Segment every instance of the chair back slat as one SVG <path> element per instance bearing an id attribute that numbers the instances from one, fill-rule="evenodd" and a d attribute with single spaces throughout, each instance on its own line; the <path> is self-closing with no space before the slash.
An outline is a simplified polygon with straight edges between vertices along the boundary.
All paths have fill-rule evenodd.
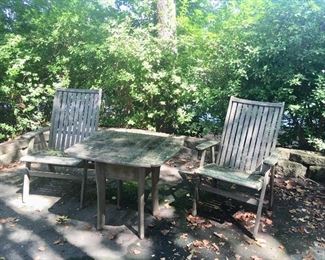
<path id="1" fill-rule="evenodd" d="M 49 145 L 50 149 L 63 150 L 85 139 L 97 130 L 99 115 L 99 111 L 101 99 L 101 90 L 64 89 L 58 89 L 54 98 L 51 122 Z"/>
<path id="2" fill-rule="evenodd" d="M 283 111 L 284 103 L 274 103 L 253 101 L 231 97 L 229 104 L 219 150 L 218 156 L 216 162 L 219 166 L 232 168 L 247 172 L 251 172 L 260 166 L 265 158 L 270 155 L 275 148 L 277 136 L 279 131 Z"/>

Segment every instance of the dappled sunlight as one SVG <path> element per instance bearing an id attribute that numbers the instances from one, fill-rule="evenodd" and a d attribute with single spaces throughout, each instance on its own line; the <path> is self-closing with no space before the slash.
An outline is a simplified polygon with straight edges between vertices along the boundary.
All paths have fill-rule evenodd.
<path id="1" fill-rule="evenodd" d="M 260 232 L 258 237 L 256 241 L 248 240 L 236 241 L 233 246 L 236 253 L 244 258 L 250 258 L 252 255 L 252 251 L 247 249 L 248 246 L 252 247 L 253 253 L 257 253 L 255 255 L 263 259 L 280 259 L 282 260 L 291 259 L 285 250 L 282 244 L 273 236 L 269 234 Z M 232 243 L 232 241 L 229 242 Z"/>
<path id="2" fill-rule="evenodd" d="M 42 195 L 38 195 L 30 194 L 28 200 L 24 203 L 21 202 L 21 198 L 9 200 L 8 205 L 19 205 L 19 203 L 22 203 L 22 209 L 29 211 L 39 211 L 46 210 L 56 203 L 61 198 L 57 197 Z"/>
<path id="3" fill-rule="evenodd" d="M 113 250 L 108 247 L 105 246 L 105 241 L 108 239 L 99 232 L 74 230 L 70 230 L 66 232 L 65 231 L 65 236 L 69 243 L 73 244 L 83 249 L 83 251 L 87 253 L 90 256 L 96 258 L 100 258 L 108 255 L 114 257 L 119 257 L 121 256 L 121 252 L 116 251 L 118 250 Z"/>

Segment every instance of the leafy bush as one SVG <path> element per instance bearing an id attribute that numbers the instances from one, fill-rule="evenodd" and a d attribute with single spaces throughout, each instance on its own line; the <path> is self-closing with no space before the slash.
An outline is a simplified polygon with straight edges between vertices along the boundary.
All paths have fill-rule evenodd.
<path id="1" fill-rule="evenodd" d="M 321 142 L 311 140 L 325 140 L 325 71 L 324 62 L 325 44 L 324 1 L 247 0 L 215 1 L 177 1 L 177 39 L 167 44 L 157 38 L 155 1 L 101 1 L 93 0 L 53 1 L 9 1 L 0 4 L 0 103 L 10 107 L 10 112 L 0 120 L 0 139 L 5 139 L 48 122 L 51 109 L 52 97 L 57 87 L 103 88 L 105 100 L 100 123 L 105 126 L 132 127 L 152 129 L 160 131 L 200 135 L 209 132 L 217 132 L 221 129 L 230 95 L 258 100 L 286 102 L 285 119 L 281 141 L 284 145 L 298 140 L 301 147 L 313 148 Z"/>

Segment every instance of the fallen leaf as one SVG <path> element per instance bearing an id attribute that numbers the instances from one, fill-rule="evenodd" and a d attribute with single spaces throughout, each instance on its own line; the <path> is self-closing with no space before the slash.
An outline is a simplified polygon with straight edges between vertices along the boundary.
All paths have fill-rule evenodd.
<path id="1" fill-rule="evenodd" d="M 45 251 L 45 247 L 43 246 L 42 246 L 37 249 L 40 251 Z"/>
<path id="2" fill-rule="evenodd" d="M 315 260 L 316 258 L 314 256 L 313 252 L 309 250 L 306 255 L 301 259 L 306 260 Z"/>
<path id="3" fill-rule="evenodd" d="M 226 237 L 221 233 L 214 232 L 213 234 L 219 238 L 221 239 L 228 240 L 228 238 Z"/>
<path id="4" fill-rule="evenodd" d="M 137 249 L 134 249 L 132 250 L 133 254 L 137 255 L 141 253 L 141 251 Z"/>
<path id="5" fill-rule="evenodd" d="M 213 243 L 211 244 L 214 250 L 219 252 L 220 250 L 217 244 Z"/>
<path id="6" fill-rule="evenodd" d="M 262 258 L 255 255 L 250 257 L 252 260 L 264 260 Z"/>
<path id="7" fill-rule="evenodd" d="M 53 244 L 58 245 L 62 245 L 67 241 L 65 239 L 61 238 L 56 240 L 53 242 Z"/>

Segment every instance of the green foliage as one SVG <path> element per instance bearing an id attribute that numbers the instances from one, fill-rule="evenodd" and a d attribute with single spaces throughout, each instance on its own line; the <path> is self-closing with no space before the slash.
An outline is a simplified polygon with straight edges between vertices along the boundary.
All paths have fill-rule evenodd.
<path id="1" fill-rule="evenodd" d="M 286 102 L 284 132 L 281 141 L 288 144 L 297 139 L 303 147 L 319 146 L 321 140 L 325 140 L 325 69 L 324 65 L 325 39 L 325 2 L 318 0 L 311 1 L 260 0 L 199 1 L 195 0 L 177 1 L 177 41 L 168 43 L 159 41 L 157 37 L 155 1 L 123 0 L 116 1 L 94 0 L 51 1 L 39 0 L 24 1 L 12 0 L 0 4 L 0 112 L 5 111 L 6 116 L 0 118 L 0 139 L 5 139 L 27 130 L 36 128 L 48 122 L 51 109 L 52 97 L 57 87 L 103 88 L 105 98 L 104 107 L 101 117 L 101 124 L 105 126 L 133 127 L 196 135 L 219 131 L 222 126 L 230 95 L 258 100 Z"/>

